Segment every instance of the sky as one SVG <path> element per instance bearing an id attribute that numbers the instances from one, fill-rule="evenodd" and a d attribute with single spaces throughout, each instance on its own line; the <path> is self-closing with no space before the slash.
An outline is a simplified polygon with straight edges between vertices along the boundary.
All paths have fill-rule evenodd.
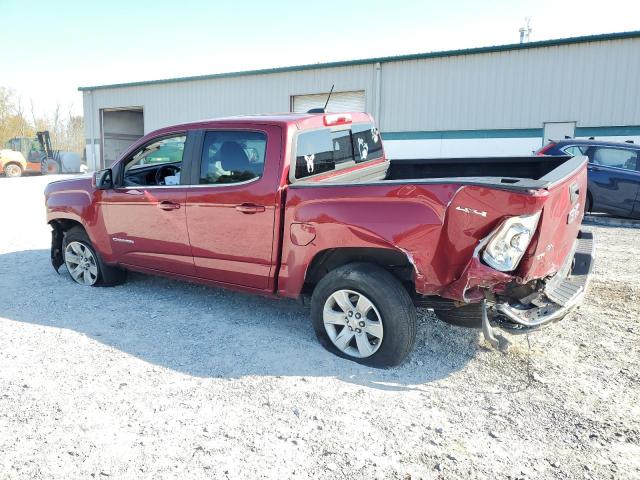
<path id="1" fill-rule="evenodd" d="M 0 37 L 0 86 L 11 88 L 27 108 L 32 102 L 38 114 L 49 113 L 58 105 L 65 111 L 82 112 L 82 97 L 77 87 L 354 59 L 514 43 L 519 42 L 519 28 L 531 17 L 531 41 L 604 33 L 640 30 L 640 0 L 575 1 L 521 0 L 472 1 L 468 0 L 423 1 L 334 0 L 314 1 L 306 0 L 165 1 L 127 0 L 94 1 L 90 0 L 0 0 L 0 18 L 2 22 Z"/>

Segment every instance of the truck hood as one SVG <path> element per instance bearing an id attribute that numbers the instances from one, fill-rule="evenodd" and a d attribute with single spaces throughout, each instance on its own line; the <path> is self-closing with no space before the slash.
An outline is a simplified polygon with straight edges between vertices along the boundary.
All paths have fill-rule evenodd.
<path id="1" fill-rule="evenodd" d="M 53 181 L 45 187 L 45 197 L 48 198 L 52 195 L 67 192 L 65 193 L 78 192 L 84 192 L 90 194 L 94 192 L 95 188 L 93 185 L 93 179 L 92 175 L 84 175 L 66 179 Z"/>

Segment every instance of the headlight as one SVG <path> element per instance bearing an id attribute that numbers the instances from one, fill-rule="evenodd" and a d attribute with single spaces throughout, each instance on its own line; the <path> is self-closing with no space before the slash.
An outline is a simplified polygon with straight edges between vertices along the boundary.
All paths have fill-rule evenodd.
<path id="1" fill-rule="evenodd" d="M 483 260 L 490 266 L 497 270 L 506 272 L 515 270 L 530 242 L 536 229 L 540 215 L 540 212 L 534 214 L 508 218 L 490 237 L 483 254 Z"/>

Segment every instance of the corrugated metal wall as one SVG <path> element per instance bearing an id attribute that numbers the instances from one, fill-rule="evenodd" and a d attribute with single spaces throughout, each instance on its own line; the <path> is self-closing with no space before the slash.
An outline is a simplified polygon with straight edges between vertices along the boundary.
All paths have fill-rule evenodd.
<path id="1" fill-rule="evenodd" d="M 93 95 L 94 130 L 99 130 L 99 110 L 105 108 L 117 108 L 131 106 L 140 106 L 144 109 L 145 132 L 176 123 L 233 115 L 286 112 L 290 111 L 290 96 L 327 92 L 335 82 L 335 91 L 365 90 L 366 111 L 374 111 L 373 97 L 374 65 L 361 65 L 347 68 L 332 68 L 294 72 L 242 76 L 108 89 L 100 89 L 84 93 L 85 118 L 89 119 L 91 115 L 91 100 L 88 96 Z M 90 121 L 85 121 L 87 138 L 90 138 Z"/>
<path id="2" fill-rule="evenodd" d="M 545 121 L 577 121 L 579 126 L 640 125 L 640 39 L 625 39 L 472 55 L 400 62 L 386 63 L 382 65 L 382 78 L 381 127 L 383 131 L 404 131 L 533 128 L 540 128 Z"/>
<path id="3" fill-rule="evenodd" d="M 640 37 L 505 51 L 381 63 L 381 100 L 379 124 L 383 132 L 540 128 L 545 121 L 576 121 L 578 127 L 617 125 L 640 125 L 640 96 L 638 92 L 640 77 Z M 240 114 L 285 112 L 290 110 L 290 96 L 327 92 L 334 83 L 336 91 L 364 90 L 367 112 L 376 113 L 376 70 L 375 63 L 283 72 L 99 89 L 84 92 L 86 138 L 100 139 L 99 113 L 101 108 L 143 107 L 145 132 L 175 123 Z"/>

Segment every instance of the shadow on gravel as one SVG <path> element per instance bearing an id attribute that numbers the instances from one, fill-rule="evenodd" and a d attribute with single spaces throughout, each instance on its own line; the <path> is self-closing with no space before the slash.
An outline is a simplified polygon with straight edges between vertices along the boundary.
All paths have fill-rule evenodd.
<path id="1" fill-rule="evenodd" d="M 462 368 L 473 358 L 478 348 L 478 331 L 449 326 L 437 320 L 426 311 L 421 311 L 416 350 L 401 367 L 383 370 L 369 368 L 336 357 L 325 351 L 316 340 L 305 309 L 294 301 L 270 299 L 139 274 L 130 274 L 128 282 L 123 286 L 107 288 L 92 288 L 76 285 L 63 266 L 57 276 L 51 267 L 48 250 L 28 250 L 0 255 L 0 316 L 15 321 L 72 330 L 148 362 L 193 376 L 232 378 L 247 376 L 326 376 L 372 388 L 391 390 L 409 390 L 425 383 L 445 377 Z"/>

